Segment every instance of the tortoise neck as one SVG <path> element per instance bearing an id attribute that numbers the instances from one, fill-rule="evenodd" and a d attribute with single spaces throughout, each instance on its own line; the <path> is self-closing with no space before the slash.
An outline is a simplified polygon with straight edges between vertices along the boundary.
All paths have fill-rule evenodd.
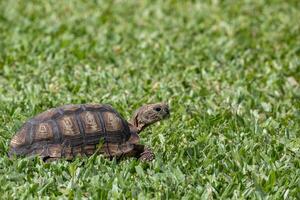
<path id="1" fill-rule="evenodd" d="M 137 119 L 133 118 L 134 119 L 130 120 L 130 126 L 131 124 L 130 129 L 131 130 L 137 133 L 138 135 L 146 126 L 145 124 L 138 121 Z"/>
<path id="2" fill-rule="evenodd" d="M 136 129 L 138 134 L 147 126 L 149 125 L 147 124 L 146 123 L 141 121 L 140 117 L 143 113 L 143 109 L 142 109 L 143 107 L 135 111 L 130 121 L 130 122 Z"/>

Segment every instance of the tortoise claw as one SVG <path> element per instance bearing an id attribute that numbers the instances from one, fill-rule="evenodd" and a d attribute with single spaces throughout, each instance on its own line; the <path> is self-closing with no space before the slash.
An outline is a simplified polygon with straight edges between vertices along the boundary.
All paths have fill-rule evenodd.
<path id="1" fill-rule="evenodd" d="M 145 148 L 144 150 L 140 155 L 139 160 L 143 162 L 149 162 L 153 160 L 154 160 L 155 156 L 151 149 L 149 148 Z"/>

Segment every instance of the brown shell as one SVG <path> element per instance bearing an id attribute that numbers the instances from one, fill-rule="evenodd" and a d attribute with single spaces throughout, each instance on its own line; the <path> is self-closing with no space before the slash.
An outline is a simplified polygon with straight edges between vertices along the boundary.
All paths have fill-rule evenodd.
<path id="1" fill-rule="evenodd" d="M 96 152 L 104 154 L 108 156 L 118 156 L 130 152 L 133 148 L 133 144 L 137 143 L 139 140 L 138 136 L 134 133 L 130 133 L 130 129 L 128 124 L 110 105 L 94 104 L 86 104 L 82 105 L 68 105 L 48 110 L 27 121 L 12 139 L 10 145 L 10 155 L 39 155 L 45 158 L 57 158 L 61 157 L 72 158 L 76 155 L 90 155 Z"/>

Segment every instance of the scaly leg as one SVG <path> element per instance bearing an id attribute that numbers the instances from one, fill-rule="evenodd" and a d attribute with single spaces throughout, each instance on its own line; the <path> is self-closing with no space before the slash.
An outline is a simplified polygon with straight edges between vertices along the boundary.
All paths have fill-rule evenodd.
<path id="1" fill-rule="evenodd" d="M 150 148 L 140 144 L 136 144 L 134 147 L 134 156 L 139 159 L 139 160 L 143 162 L 147 162 L 152 161 L 155 157 L 155 156 L 151 149 Z"/>

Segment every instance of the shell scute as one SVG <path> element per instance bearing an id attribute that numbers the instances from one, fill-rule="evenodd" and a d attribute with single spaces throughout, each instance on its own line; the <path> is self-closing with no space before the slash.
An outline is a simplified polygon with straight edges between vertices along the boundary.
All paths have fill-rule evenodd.
<path id="1" fill-rule="evenodd" d="M 24 124 L 26 125 L 23 125 L 21 129 L 15 134 L 17 135 L 14 135 L 10 143 L 10 146 L 13 148 L 18 148 L 16 147 L 24 146 L 26 143 L 26 137 L 30 129 L 30 128 L 29 124 Z"/>
<path id="2" fill-rule="evenodd" d="M 88 110 L 93 109 L 98 109 L 103 107 L 103 104 L 90 103 L 88 104 L 83 105 L 87 108 L 85 109 L 90 109 Z"/>
<path id="3" fill-rule="evenodd" d="M 48 146 L 47 156 L 54 157 L 54 158 L 58 158 L 62 156 L 62 150 L 63 146 L 60 144 L 53 144 Z"/>
<path id="4" fill-rule="evenodd" d="M 105 125 L 106 130 L 109 131 L 113 132 L 114 131 L 121 131 L 123 128 L 122 119 L 119 118 L 115 113 L 109 112 L 103 112 L 103 118 Z"/>
<path id="5" fill-rule="evenodd" d="M 56 158 L 63 157 L 70 159 L 77 155 L 91 155 L 96 152 L 102 154 L 117 156 L 133 150 L 133 143 L 138 142 L 138 136 L 133 140 L 129 138 L 132 137 L 128 124 L 111 106 L 102 104 L 85 104 L 83 105 L 68 105 L 48 110 L 29 120 L 11 140 L 11 153 L 19 155 L 39 155 L 43 157 L 51 157 Z M 99 147 L 96 145 L 102 142 L 106 142 L 106 145 Z"/>
<path id="6" fill-rule="evenodd" d="M 35 132 L 35 136 L 34 140 L 36 141 L 43 140 L 50 140 L 54 138 L 53 128 L 51 124 L 52 123 L 46 122 L 41 122 L 43 123 L 39 123 L 36 127 Z"/>
<path id="7" fill-rule="evenodd" d="M 74 112 L 81 109 L 81 105 L 71 104 L 67 105 L 65 105 L 60 107 L 60 109 L 61 109 L 65 112 Z"/>
<path id="8" fill-rule="evenodd" d="M 74 115 L 65 115 L 58 119 L 58 124 L 63 135 L 66 136 L 73 136 L 80 135 L 80 131 L 78 126 Z"/>
<path id="9" fill-rule="evenodd" d="M 89 111 L 85 111 L 81 113 L 80 114 L 81 121 L 83 125 L 83 128 L 86 134 L 91 134 L 102 131 L 103 129 L 100 124 L 97 114 L 97 113 Z"/>
<path id="10" fill-rule="evenodd" d="M 33 121 L 44 121 L 48 120 L 52 118 L 58 113 L 56 108 L 52 108 L 39 114 L 33 118 Z"/>

